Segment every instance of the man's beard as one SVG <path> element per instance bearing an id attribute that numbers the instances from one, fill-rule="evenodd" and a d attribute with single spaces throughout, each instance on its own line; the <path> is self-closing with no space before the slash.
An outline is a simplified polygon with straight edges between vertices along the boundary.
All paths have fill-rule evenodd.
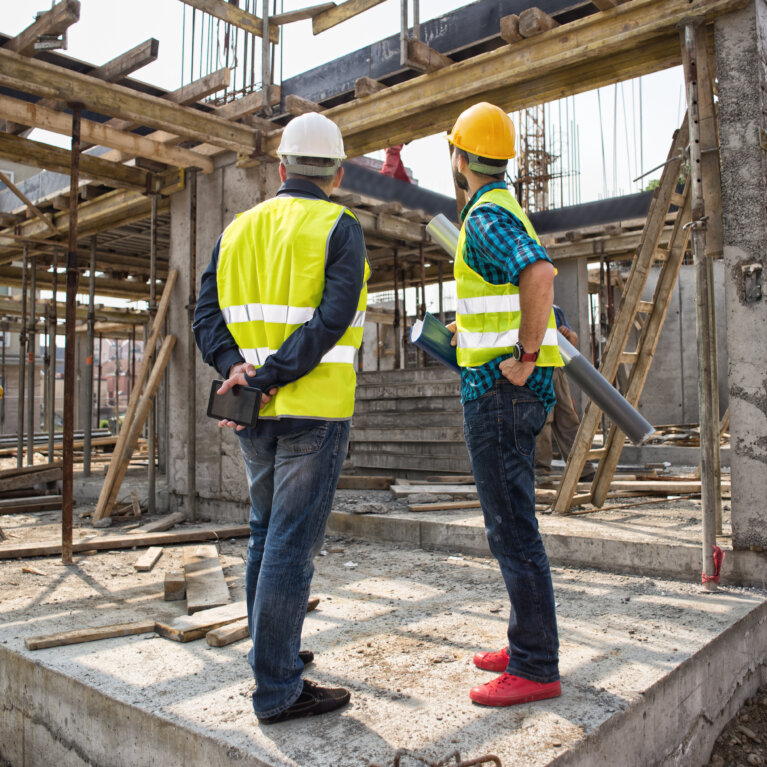
<path id="1" fill-rule="evenodd" d="M 454 170 L 453 174 L 455 183 L 459 189 L 463 190 L 468 192 L 470 187 L 467 178 L 463 174 L 456 170 Z"/>

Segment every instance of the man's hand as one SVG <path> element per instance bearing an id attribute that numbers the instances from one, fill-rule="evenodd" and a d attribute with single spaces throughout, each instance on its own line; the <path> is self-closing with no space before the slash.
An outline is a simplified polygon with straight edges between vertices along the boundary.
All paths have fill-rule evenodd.
<path id="1" fill-rule="evenodd" d="M 451 341 L 451 346 L 457 346 L 457 323 L 454 321 L 446 325 L 446 327 L 453 335 Z"/>
<path id="2" fill-rule="evenodd" d="M 565 325 L 561 325 L 558 330 L 573 346 L 577 347 L 579 339 L 578 334 L 570 328 Z"/>
<path id="3" fill-rule="evenodd" d="M 524 386 L 535 368 L 535 362 L 520 362 L 510 357 L 501 362 L 499 368 L 502 375 L 513 384 L 517 386 Z"/>
<path id="4" fill-rule="evenodd" d="M 251 364 L 243 362 L 232 366 L 229 372 L 229 376 L 222 384 L 217 393 L 219 395 L 224 394 L 236 385 L 245 386 L 249 386 L 246 376 L 252 377 L 256 375 L 256 368 Z M 218 422 L 219 428 L 228 427 L 240 431 L 246 427 L 229 420 L 223 419 Z M 268 393 L 262 393 L 260 405 L 261 410 L 272 399 L 273 395 L 277 393 L 277 388 L 273 387 Z"/>

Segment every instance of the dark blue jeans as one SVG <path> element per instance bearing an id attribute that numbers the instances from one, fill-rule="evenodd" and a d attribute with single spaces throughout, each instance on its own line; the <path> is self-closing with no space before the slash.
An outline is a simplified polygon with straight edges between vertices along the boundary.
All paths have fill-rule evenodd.
<path id="1" fill-rule="evenodd" d="M 499 563 L 511 604 L 508 632 L 508 673 L 541 683 L 549 683 L 558 680 L 558 640 L 553 589 L 548 559 L 539 533 L 535 510 L 534 481 L 535 440 L 546 420 L 546 412 L 540 401 L 528 387 L 518 387 L 501 377 L 485 395 L 464 404 L 464 432 L 484 518 L 489 548 Z"/>
<path id="2" fill-rule="evenodd" d="M 256 681 L 253 703 L 255 714 L 261 718 L 276 715 L 289 707 L 301 695 L 303 664 L 298 656 L 302 630 L 314 567 L 313 560 L 320 548 L 349 439 L 350 421 L 307 421 L 307 429 L 273 437 L 239 436 L 250 488 L 250 536 L 247 555 L 245 580 L 249 630 L 253 644 L 248 656 Z"/>

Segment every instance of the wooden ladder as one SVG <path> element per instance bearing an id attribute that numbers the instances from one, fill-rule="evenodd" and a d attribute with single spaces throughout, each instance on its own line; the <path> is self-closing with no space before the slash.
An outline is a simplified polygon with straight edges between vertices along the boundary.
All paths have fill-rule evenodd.
<path id="1" fill-rule="evenodd" d="M 600 373 L 614 385 L 621 364 L 626 364 L 629 370 L 625 397 L 635 408 L 639 400 L 657 345 L 689 239 L 689 229 L 686 225 L 691 219 L 691 205 L 684 158 L 688 140 L 687 116 L 676 133 L 660 181 L 652 200 L 643 232 L 600 363 Z M 598 460 L 597 470 L 588 493 L 577 497 L 577 503 L 588 501 L 599 507 L 603 505 L 610 487 L 626 437 L 615 425 L 611 424 L 602 449 L 591 449 L 602 415 L 602 410 L 590 400 L 585 409 L 573 447 L 568 458 L 553 507 L 556 513 L 567 513 L 573 502 L 581 473 L 588 459 Z M 650 271 L 657 260 L 662 263 L 652 301 L 643 301 L 642 297 Z M 659 243 L 670 206 L 677 206 L 678 210 L 668 246 L 664 249 Z M 634 351 L 626 350 L 631 330 L 636 322 L 642 328 Z M 682 172 L 685 176 L 684 192 L 675 192 Z"/>

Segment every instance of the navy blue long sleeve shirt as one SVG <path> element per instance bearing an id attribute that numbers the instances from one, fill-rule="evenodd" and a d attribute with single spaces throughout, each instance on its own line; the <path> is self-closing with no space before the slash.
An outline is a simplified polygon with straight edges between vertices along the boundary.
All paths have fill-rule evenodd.
<path id="1" fill-rule="evenodd" d="M 313 369 L 324 355 L 339 341 L 355 316 L 364 277 L 365 251 L 364 239 L 360 223 L 350 215 L 343 215 L 331 235 L 325 271 L 325 285 L 321 302 L 311 320 L 295 330 L 248 382 L 264 391 L 295 381 Z M 225 323 L 219 302 L 216 276 L 220 244 L 220 237 L 214 248 L 210 262 L 202 276 L 193 325 L 195 339 L 205 362 L 215 368 L 223 378 L 227 377 L 232 366 L 244 361 L 236 343 Z M 277 196 L 329 200 L 323 191 L 313 182 L 294 178 L 286 181 L 277 192 Z M 255 430 L 261 435 L 286 433 L 307 427 L 306 419 L 283 418 L 261 420 Z"/>

